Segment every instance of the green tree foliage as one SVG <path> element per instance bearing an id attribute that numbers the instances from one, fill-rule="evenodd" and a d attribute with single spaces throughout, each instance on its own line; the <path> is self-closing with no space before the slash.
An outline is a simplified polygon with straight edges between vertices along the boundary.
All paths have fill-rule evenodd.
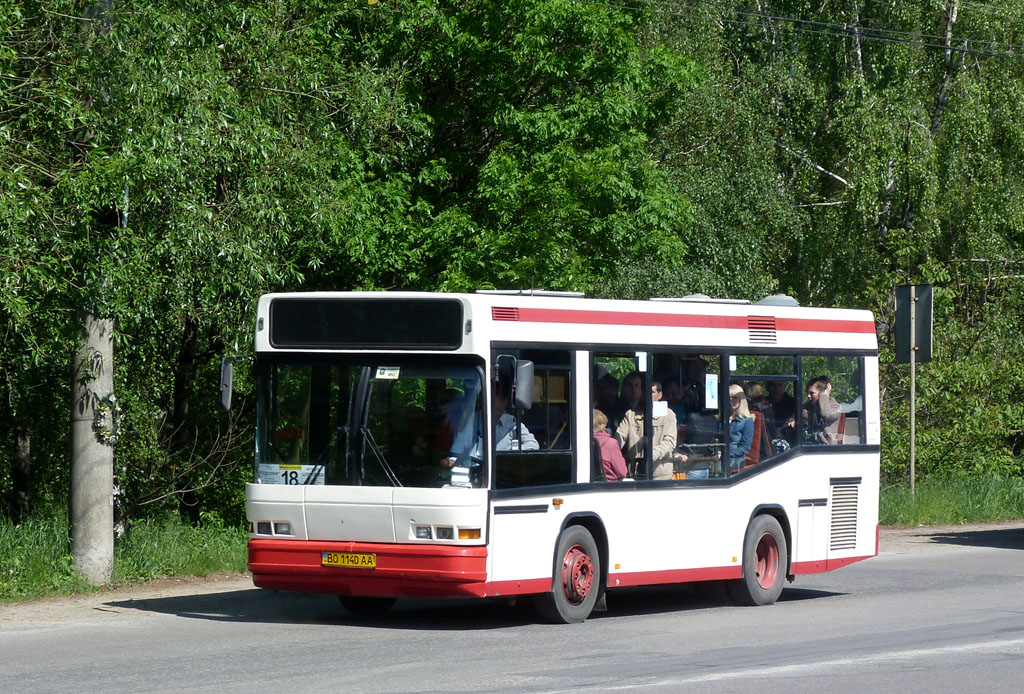
<path id="1" fill-rule="evenodd" d="M 85 307 L 116 320 L 115 385 L 121 408 L 116 454 L 120 512 L 133 519 L 169 506 L 239 518 L 241 481 L 249 474 L 251 413 L 244 398 L 230 420 L 212 413 L 219 355 L 248 349 L 255 298 L 265 291 L 308 289 L 465 289 L 535 285 L 623 298 L 702 292 L 751 298 L 782 290 L 809 304 L 872 307 L 882 324 L 885 466 L 892 480 L 906 474 L 906 368 L 891 364 L 892 285 L 905 281 L 936 284 L 936 361 L 920 369 L 918 466 L 926 472 L 1019 474 L 1024 414 L 1013 394 L 1024 387 L 1020 245 L 1024 214 L 1024 64 L 1017 56 L 1024 15 L 1011 5 L 924 0 L 894 3 L 716 2 L 593 2 L 578 0 L 314 2 L 89 2 L 16 0 L 0 10 L 0 380 L 3 451 L 30 439 L 33 489 L 37 503 L 60 506 L 67 483 L 68 361 Z M 14 468 L 2 466 L 0 485 L 10 490 Z"/>
<path id="2" fill-rule="evenodd" d="M 10 421 L 59 421 L 66 416 L 66 360 L 84 306 L 116 320 L 115 375 L 121 410 L 116 462 L 121 514 L 131 518 L 179 503 L 193 515 L 209 504 L 240 509 L 238 480 L 248 475 L 247 436 L 212 413 L 217 357 L 249 342 L 254 298 L 274 289 L 466 288 L 531 284 L 587 289 L 613 275 L 618 265 L 679 261 L 689 204 L 651 157 L 657 133 L 675 116 L 691 77 L 691 62 L 667 45 L 635 41 L 642 21 L 628 14 L 565 2 L 474 3 L 452 6 L 410 1 L 357 6 L 330 3 L 18 3 L 4 13 L 3 205 L 11 240 L 4 261 L 4 393 L 13 401 L 32 391 L 42 397 L 35 407 L 9 410 Z M 65 437 L 45 436 L 34 426 L 36 498 L 60 505 L 60 486 L 44 489 L 40 482 L 66 475 Z M 40 374 L 22 368 L 21 359 L 38 363 Z M 235 417 L 252 417 L 243 405 Z"/>
<path id="3" fill-rule="evenodd" d="M 1021 474 L 1021 422 L 1019 400 L 1024 342 L 1021 333 L 1021 155 L 1023 66 L 1016 43 L 1024 16 L 1012 3 L 902 2 L 888 5 L 855 1 L 811 6 L 803 2 L 713 3 L 638 3 L 643 12 L 655 7 L 687 55 L 698 55 L 709 79 L 701 80 L 694 112 L 663 141 L 673 143 L 670 163 L 683 193 L 692 201 L 705 247 L 727 238 L 728 249 L 715 254 L 721 276 L 723 255 L 752 286 L 774 284 L 808 304 L 867 306 L 880 317 L 883 364 L 883 458 L 888 480 L 906 479 L 908 460 L 908 368 L 892 361 L 893 284 L 930 282 L 936 286 L 935 361 L 919 368 L 917 465 L 921 472 Z"/>

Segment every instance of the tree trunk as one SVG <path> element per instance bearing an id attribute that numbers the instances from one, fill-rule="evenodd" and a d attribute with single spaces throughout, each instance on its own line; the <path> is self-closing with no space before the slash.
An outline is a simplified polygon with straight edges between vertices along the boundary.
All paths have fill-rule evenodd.
<path id="1" fill-rule="evenodd" d="M 30 437 L 26 428 L 18 427 L 15 431 L 15 450 L 12 465 L 13 509 L 13 519 L 16 524 L 22 522 L 27 519 L 31 512 L 31 496 L 29 483 L 30 479 Z"/>

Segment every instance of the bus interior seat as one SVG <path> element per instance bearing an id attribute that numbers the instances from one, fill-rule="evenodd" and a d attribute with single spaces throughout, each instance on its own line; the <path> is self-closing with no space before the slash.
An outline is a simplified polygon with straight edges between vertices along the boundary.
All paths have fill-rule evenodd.
<path id="1" fill-rule="evenodd" d="M 743 469 L 751 467 L 759 462 L 760 449 L 762 432 L 764 428 L 763 424 L 764 420 L 762 413 L 754 409 L 751 413 L 754 420 L 754 431 L 751 446 L 744 460 L 744 464 Z"/>
<path id="2" fill-rule="evenodd" d="M 764 417 L 763 413 L 759 413 L 762 415 L 762 421 L 760 441 L 761 449 L 760 447 L 759 461 L 762 461 L 772 457 L 774 455 L 768 430 L 768 426 L 763 425 L 768 421 Z"/>
<path id="3" fill-rule="evenodd" d="M 592 437 L 591 444 L 591 481 L 606 481 L 606 477 L 604 469 L 599 443 L 596 438 Z"/>
<path id="4" fill-rule="evenodd" d="M 855 444 L 861 442 L 860 423 L 860 418 L 858 414 L 852 413 L 845 413 L 844 423 L 844 427 L 840 442 L 846 444 Z"/>

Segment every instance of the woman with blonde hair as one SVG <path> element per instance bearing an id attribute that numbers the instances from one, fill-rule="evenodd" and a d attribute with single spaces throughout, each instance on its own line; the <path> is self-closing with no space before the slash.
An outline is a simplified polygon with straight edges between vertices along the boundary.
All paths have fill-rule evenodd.
<path id="1" fill-rule="evenodd" d="M 753 441 L 754 421 L 749 409 L 745 392 L 739 384 L 734 383 L 729 388 L 730 400 L 729 433 L 730 443 L 729 454 L 731 471 L 735 471 L 743 467 L 745 458 L 751 447 Z"/>

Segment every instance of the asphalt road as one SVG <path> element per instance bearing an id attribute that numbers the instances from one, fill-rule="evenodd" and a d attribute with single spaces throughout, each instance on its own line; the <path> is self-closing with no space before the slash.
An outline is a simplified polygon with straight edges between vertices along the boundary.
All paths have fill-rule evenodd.
<path id="1" fill-rule="evenodd" d="M 733 607 L 719 588 L 708 585 L 611 593 L 608 610 L 576 626 L 538 624 L 530 606 L 476 601 L 402 601 L 387 618 L 369 622 L 352 619 L 333 598 L 257 591 L 243 576 L 204 582 L 167 582 L 136 589 L 0 607 L 0 693 L 59 692 L 437 692 L 820 692 L 1024 692 L 1024 523 L 883 531 L 881 556 L 832 573 L 797 579 L 774 607 Z"/>

